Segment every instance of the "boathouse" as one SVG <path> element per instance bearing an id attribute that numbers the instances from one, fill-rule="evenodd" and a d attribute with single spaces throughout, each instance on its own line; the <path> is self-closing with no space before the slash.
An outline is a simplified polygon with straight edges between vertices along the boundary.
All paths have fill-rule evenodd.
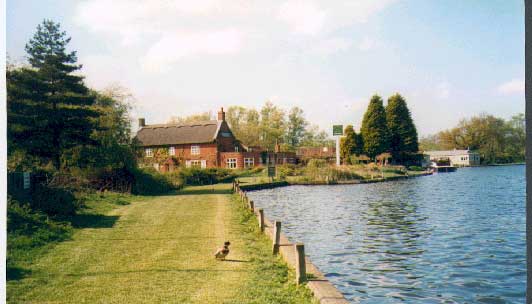
<path id="1" fill-rule="evenodd" d="M 476 166 L 480 165 L 480 155 L 476 152 L 474 152 L 468 149 L 466 150 L 461 150 L 453 149 L 455 150 L 431 151 L 425 151 L 424 154 L 429 156 L 431 161 L 436 161 L 444 159 L 448 159 L 450 161 L 450 165 L 458 167 Z"/>

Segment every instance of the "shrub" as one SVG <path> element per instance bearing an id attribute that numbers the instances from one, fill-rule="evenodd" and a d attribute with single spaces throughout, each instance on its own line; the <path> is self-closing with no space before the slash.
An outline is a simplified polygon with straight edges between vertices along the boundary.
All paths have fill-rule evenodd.
<path id="1" fill-rule="evenodd" d="M 413 171 L 424 171 L 424 169 L 422 167 L 418 166 L 410 166 L 408 169 L 408 170 Z"/>
<path id="2" fill-rule="evenodd" d="M 72 227 L 66 223 L 53 221 L 44 213 L 37 211 L 33 211 L 27 203 L 21 203 L 8 196 L 7 205 L 7 278 L 9 280 L 19 278 L 21 269 L 19 265 L 20 261 L 32 255 L 35 249 L 50 243 L 68 239 L 72 231 Z"/>
<path id="3" fill-rule="evenodd" d="M 222 182 L 229 182 L 233 180 L 238 175 L 233 171 L 228 169 L 218 168 L 210 168 L 206 169 L 198 168 L 182 168 L 178 174 L 179 179 L 185 184 L 190 185 L 207 185 Z"/>
<path id="4" fill-rule="evenodd" d="M 381 169 L 383 173 L 390 173 L 399 174 L 403 174 L 406 172 L 406 168 L 403 166 L 385 166 Z"/>
<path id="5" fill-rule="evenodd" d="M 134 169 L 133 171 L 134 181 L 131 189 L 133 194 L 150 195 L 163 194 L 167 193 L 172 190 L 176 189 L 176 187 L 170 178 L 158 172 L 152 168 L 144 168 L 142 169 Z"/>
<path id="6" fill-rule="evenodd" d="M 302 168 L 294 164 L 283 164 L 276 167 L 277 174 L 280 178 L 284 178 L 288 176 L 297 176 L 302 174 Z"/>
<path id="7" fill-rule="evenodd" d="M 74 215 L 81 205 L 76 199 L 72 191 L 68 189 L 59 187 L 50 186 L 42 184 L 36 184 L 31 196 L 30 205 L 32 209 L 41 211 L 49 215 L 54 216 L 58 215 L 63 216 Z"/>

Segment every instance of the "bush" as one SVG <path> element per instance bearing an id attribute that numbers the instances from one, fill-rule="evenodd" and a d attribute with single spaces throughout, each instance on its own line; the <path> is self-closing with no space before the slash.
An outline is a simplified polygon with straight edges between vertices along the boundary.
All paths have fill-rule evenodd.
<path id="1" fill-rule="evenodd" d="M 19 266 L 21 261 L 33 256 L 36 249 L 47 244 L 64 240 L 69 238 L 73 228 L 67 223 L 53 221 L 45 214 L 41 212 L 32 210 L 28 204 L 21 203 L 8 196 L 7 205 L 7 280 L 19 278 L 23 269 Z"/>
<path id="2" fill-rule="evenodd" d="M 134 169 L 133 171 L 134 181 L 131 189 L 133 194 L 148 195 L 164 194 L 177 188 L 172 180 L 168 177 L 158 172 L 152 168 L 146 168 L 142 169 Z"/>
<path id="3" fill-rule="evenodd" d="M 178 177 L 182 182 L 183 184 L 192 185 L 206 185 L 213 184 L 221 182 L 229 182 L 233 180 L 238 175 L 233 171 L 228 169 L 218 168 L 210 168 L 206 169 L 198 168 L 182 168 L 178 173 Z"/>
<path id="4" fill-rule="evenodd" d="M 422 167 L 418 166 L 410 166 L 408 169 L 408 170 L 413 171 L 424 171 L 424 169 Z"/>
<path id="5" fill-rule="evenodd" d="M 31 196 L 30 205 L 32 209 L 41 211 L 49 215 L 54 216 L 58 215 L 61 216 L 65 216 L 74 215 L 81 205 L 76 199 L 73 192 L 71 190 L 64 188 L 51 186 L 40 184 L 36 184 Z"/>
<path id="6" fill-rule="evenodd" d="M 294 164 L 283 164 L 276 167 L 277 174 L 280 178 L 284 178 L 288 176 L 297 176 L 302 174 L 302 168 Z"/>
<path id="7" fill-rule="evenodd" d="M 380 170 L 384 173 L 389 173 L 400 174 L 405 174 L 406 172 L 406 168 L 403 166 L 385 166 Z"/>

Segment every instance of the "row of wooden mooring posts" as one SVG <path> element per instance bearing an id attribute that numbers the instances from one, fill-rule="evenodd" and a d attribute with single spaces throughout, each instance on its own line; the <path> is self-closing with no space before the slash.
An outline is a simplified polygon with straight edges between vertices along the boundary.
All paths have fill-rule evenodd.
<path id="1" fill-rule="evenodd" d="M 293 246 L 294 250 L 296 279 L 297 284 L 301 284 L 307 281 L 306 269 L 305 252 L 303 243 L 289 244 L 281 244 L 281 221 L 275 221 L 273 225 L 272 242 L 272 253 L 275 255 L 280 254 L 280 246 Z M 233 181 L 233 192 L 238 194 L 243 205 L 247 206 L 251 212 L 255 213 L 258 217 L 259 228 L 264 234 L 266 227 L 266 223 L 263 209 L 261 208 L 255 210 L 254 202 L 248 198 L 246 193 L 241 189 L 238 181 Z"/>

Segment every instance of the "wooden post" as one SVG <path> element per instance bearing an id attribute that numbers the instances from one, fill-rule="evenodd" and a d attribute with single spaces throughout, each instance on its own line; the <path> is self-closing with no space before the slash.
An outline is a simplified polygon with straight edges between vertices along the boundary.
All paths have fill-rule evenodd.
<path id="1" fill-rule="evenodd" d="M 275 221 L 274 226 L 273 248 L 272 251 L 274 255 L 279 253 L 280 240 L 281 228 L 281 222 L 279 221 Z"/>
<path id="2" fill-rule="evenodd" d="M 261 231 L 264 231 L 264 212 L 262 208 L 260 208 L 259 210 L 258 208 L 259 218 L 259 226 Z"/>
<path id="3" fill-rule="evenodd" d="M 294 244 L 294 248 L 296 257 L 296 268 L 295 266 L 296 274 L 296 282 L 298 285 L 301 284 L 307 280 L 306 273 L 306 266 L 304 248 L 304 244 L 302 243 L 296 243 L 298 244 Z"/>
<path id="4" fill-rule="evenodd" d="M 253 211 L 254 213 L 254 203 L 251 199 L 249 202 L 249 207 L 252 213 Z"/>

